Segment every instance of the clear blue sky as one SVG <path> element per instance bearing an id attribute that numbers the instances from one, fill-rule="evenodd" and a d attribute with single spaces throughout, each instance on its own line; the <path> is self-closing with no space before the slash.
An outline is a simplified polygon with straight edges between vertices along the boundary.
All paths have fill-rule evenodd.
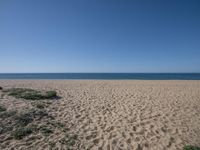
<path id="1" fill-rule="evenodd" d="M 0 0 L 0 72 L 200 72 L 200 0 L 89 0 Z"/>

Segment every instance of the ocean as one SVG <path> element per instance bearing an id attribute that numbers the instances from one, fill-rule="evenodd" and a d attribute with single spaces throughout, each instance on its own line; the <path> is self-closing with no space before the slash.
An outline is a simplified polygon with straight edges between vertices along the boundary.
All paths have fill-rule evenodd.
<path id="1" fill-rule="evenodd" d="M 84 80 L 86 79 L 90 79 L 95 80 L 93 79 L 102 80 L 200 80 L 200 73 L 0 73 L 0 79 L 66 79 L 70 80 L 75 79 L 80 79 Z"/>

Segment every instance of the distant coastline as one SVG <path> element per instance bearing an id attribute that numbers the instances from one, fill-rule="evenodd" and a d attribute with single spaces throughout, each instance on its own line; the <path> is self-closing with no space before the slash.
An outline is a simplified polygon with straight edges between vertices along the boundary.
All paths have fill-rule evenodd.
<path id="1" fill-rule="evenodd" d="M 71 80 L 76 79 L 81 79 L 104 80 L 200 80 L 200 73 L 0 73 L 0 79 L 67 79 Z"/>

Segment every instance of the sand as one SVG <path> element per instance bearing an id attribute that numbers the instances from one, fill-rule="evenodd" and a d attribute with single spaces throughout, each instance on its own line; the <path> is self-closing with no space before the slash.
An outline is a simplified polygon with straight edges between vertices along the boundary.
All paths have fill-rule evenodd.
<path id="1" fill-rule="evenodd" d="M 183 149 L 183 145 L 193 145 L 200 146 L 200 81 L 148 81 L 130 80 L 124 81 L 84 80 L 0 80 L 0 86 L 5 88 L 16 87 L 22 87 L 47 90 L 56 90 L 61 98 L 55 100 L 46 108 L 47 112 L 53 116 L 58 121 L 64 124 L 67 129 L 69 134 L 76 134 L 78 143 L 71 148 L 75 149 L 124 150 L 170 150 Z M 11 138 L 6 139 L 6 135 L 0 133 L 0 149 L 68 149 L 59 142 L 65 133 L 56 129 L 50 136 L 44 136 L 39 133 L 35 135 L 30 135 L 20 140 L 16 140 Z M 15 98 L 8 96 L 1 96 L 0 105 L 5 107 L 9 110 L 13 110 L 22 111 L 33 107 L 30 101 Z M 55 145 L 51 147 L 50 141 Z M 42 124 L 43 120 L 38 123 Z"/>

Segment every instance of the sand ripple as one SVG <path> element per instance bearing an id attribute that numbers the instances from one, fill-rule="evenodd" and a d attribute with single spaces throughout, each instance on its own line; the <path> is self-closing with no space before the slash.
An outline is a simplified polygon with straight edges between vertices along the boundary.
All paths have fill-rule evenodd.
<path id="1" fill-rule="evenodd" d="M 27 80 L 9 81 L 1 80 L 0 83 L 1 86 L 11 87 L 15 86 L 20 87 L 31 87 L 39 89 L 51 89 L 56 90 L 62 98 L 48 107 L 48 112 L 64 124 L 72 131 L 77 134 L 81 142 L 80 149 L 119 150 L 172 150 L 181 149 L 187 144 L 200 146 L 200 81 L 61 81 L 47 81 Z M 45 139 L 36 138 L 36 139 L 32 141 L 32 149 L 36 148 L 40 149 L 49 149 Z M 28 146 L 26 142 L 21 141 L 11 141 L 7 146 L 8 149 L 14 147 L 18 149 L 26 149 Z M 13 105 L 16 101 L 11 99 L 5 100 L 1 99 L 0 104 L 7 106 L 11 109 L 14 107 L 21 107 L 26 104 L 23 102 Z M 51 137 L 55 142 L 63 134 L 58 134 Z M 57 149 L 62 149 L 61 147 Z"/>

